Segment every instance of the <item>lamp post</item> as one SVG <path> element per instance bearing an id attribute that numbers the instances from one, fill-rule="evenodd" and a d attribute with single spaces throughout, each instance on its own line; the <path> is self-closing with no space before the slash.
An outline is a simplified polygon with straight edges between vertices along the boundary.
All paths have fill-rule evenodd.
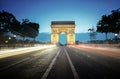
<path id="1" fill-rule="evenodd" d="M 13 35 L 14 38 L 16 38 L 16 35 Z"/>
<path id="2" fill-rule="evenodd" d="M 11 40 L 11 37 L 7 38 L 10 40 Z"/>
<path id="3" fill-rule="evenodd" d="M 6 40 L 5 43 L 6 43 L 6 47 L 8 47 L 8 40 Z"/>
<path id="4" fill-rule="evenodd" d="M 6 43 L 8 43 L 7 39 L 5 42 Z"/>
<path id="5" fill-rule="evenodd" d="M 117 33 L 113 34 L 115 35 L 115 41 L 117 41 L 117 38 L 118 34 Z"/>
<path id="6" fill-rule="evenodd" d="M 16 35 L 13 35 L 15 42 L 14 47 L 16 47 Z"/>
<path id="7" fill-rule="evenodd" d="M 7 38 L 9 39 L 8 47 L 10 47 L 10 43 L 11 37 Z"/>

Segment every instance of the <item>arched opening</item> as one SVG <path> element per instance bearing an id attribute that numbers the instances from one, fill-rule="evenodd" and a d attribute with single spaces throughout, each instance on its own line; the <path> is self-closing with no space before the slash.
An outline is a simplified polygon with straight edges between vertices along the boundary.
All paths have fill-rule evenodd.
<path id="1" fill-rule="evenodd" d="M 60 37 L 59 41 L 60 45 L 66 45 L 67 43 L 67 37 L 66 33 L 62 32 L 61 34 L 60 32 Z"/>

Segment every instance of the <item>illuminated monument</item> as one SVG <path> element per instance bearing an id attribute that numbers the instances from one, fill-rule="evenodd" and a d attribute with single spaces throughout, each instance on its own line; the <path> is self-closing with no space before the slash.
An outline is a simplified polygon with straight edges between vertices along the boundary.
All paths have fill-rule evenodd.
<path id="1" fill-rule="evenodd" d="M 58 44 L 60 41 L 60 35 L 63 31 L 66 35 L 67 40 L 66 38 L 67 41 L 67 44 L 75 44 L 75 22 L 73 21 L 52 21 L 51 24 L 51 43 L 54 44 Z"/>

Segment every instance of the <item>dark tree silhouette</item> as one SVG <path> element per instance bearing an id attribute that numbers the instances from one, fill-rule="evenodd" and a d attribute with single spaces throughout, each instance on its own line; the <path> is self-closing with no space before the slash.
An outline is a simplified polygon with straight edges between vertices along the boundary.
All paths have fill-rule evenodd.
<path id="1" fill-rule="evenodd" d="M 111 23 L 110 21 L 111 25 L 111 30 L 109 30 L 113 33 L 119 33 L 120 31 L 120 9 L 116 9 L 118 10 L 113 10 L 111 16 L 110 14 L 111 18 Z"/>
<path id="2" fill-rule="evenodd" d="M 106 41 L 108 39 L 107 36 L 107 35 L 109 31 L 109 26 L 110 28 L 109 23 L 109 17 L 107 15 L 103 15 L 100 21 L 98 22 L 97 27 L 97 32 L 105 33 L 106 35 Z"/>
<path id="3" fill-rule="evenodd" d="M 103 15 L 100 21 L 98 22 L 97 27 L 97 32 L 105 33 L 106 35 L 106 41 L 108 39 L 107 36 L 108 33 L 110 32 L 115 34 L 116 33 L 120 33 L 120 9 L 116 9 L 118 10 L 113 10 L 111 14 L 109 15 Z"/>
<path id="4" fill-rule="evenodd" d="M 1 43 L 1 39 L 9 39 L 8 38 L 7 36 L 7 38 L 3 35 L 6 33 L 10 32 L 16 35 L 19 35 L 23 37 L 23 38 L 27 37 L 32 38 L 36 39 L 34 38 L 38 35 L 39 31 L 39 24 L 33 22 L 29 22 L 29 20 L 27 19 L 23 19 L 23 22 L 21 23 L 16 19 L 14 15 L 5 11 L 1 11 L 0 14 L 0 41 Z M 2 40 L 4 41 L 6 40 Z"/>
<path id="5" fill-rule="evenodd" d="M 36 37 L 39 33 L 39 24 L 33 22 L 29 22 L 29 20 L 27 19 L 23 19 L 23 21 L 21 25 L 22 29 L 19 31 L 21 31 L 21 35 L 23 38 L 23 45 L 24 43 L 24 38 L 26 37 L 33 38 L 35 42 L 35 40 Z"/>
<path id="6" fill-rule="evenodd" d="M 89 34 L 90 38 L 91 41 L 96 39 L 96 32 L 94 28 L 94 27 L 90 28 L 87 30 L 90 31 L 90 36 Z"/>
<path id="7" fill-rule="evenodd" d="M 33 30 L 33 34 L 32 38 L 34 39 L 34 43 L 35 41 L 36 36 L 39 34 L 39 24 L 31 22 L 28 24 L 29 28 L 32 28 Z"/>
<path id="8" fill-rule="evenodd" d="M 38 35 L 39 31 L 39 24 L 31 22 L 28 21 L 30 20 L 25 19 L 24 21 L 23 19 L 22 25 L 23 29 L 20 31 L 22 31 L 22 35 L 26 37 L 34 38 Z"/>
<path id="9" fill-rule="evenodd" d="M 13 32 L 13 34 L 15 30 L 13 30 L 17 28 L 18 25 L 19 27 L 20 22 L 16 19 L 14 15 L 5 11 L 1 11 L 3 12 L 0 12 L 0 33 L 1 31 L 0 35 L 6 32 Z"/>
<path id="10" fill-rule="evenodd" d="M 6 35 L 9 31 L 10 32 L 14 34 L 16 33 L 18 28 L 16 27 L 20 25 L 20 22 L 16 19 L 14 15 L 5 11 L 1 11 L 0 14 L 0 43 L 1 45 L 7 41 L 8 39 L 9 41 L 8 34 L 6 37 L 5 33 Z M 7 44 L 7 43 L 6 42 L 6 44 Z"/>

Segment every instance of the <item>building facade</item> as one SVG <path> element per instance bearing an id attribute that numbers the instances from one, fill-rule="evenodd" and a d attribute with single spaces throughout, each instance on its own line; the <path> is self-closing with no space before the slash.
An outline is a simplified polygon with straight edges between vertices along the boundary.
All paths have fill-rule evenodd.
<path id="1" fill-rule="evenodd" d="M 75 22 L 73 21 L 52 21 L 51 24 L 51 43 L 54 44 L 59 44 L 60 40 L 60 34 L 64 32 L 66 35 L 67 40 L 66 38 L 67 41 L 67 44 L 75 44 Z"/>

